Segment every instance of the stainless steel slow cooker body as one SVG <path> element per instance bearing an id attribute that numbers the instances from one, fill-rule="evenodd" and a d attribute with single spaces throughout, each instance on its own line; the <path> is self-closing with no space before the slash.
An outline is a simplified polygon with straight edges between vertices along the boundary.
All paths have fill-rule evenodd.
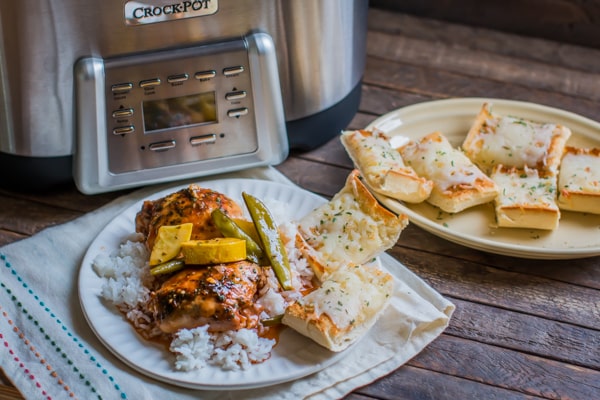
<path id="1" fill-rule="evenodd" d="M 124 56 L 172 50 L 244 37 L 257 33 L 265 33 L 271 37 L 274 44 L 285 124 L 290 147 L 302 149 L 315 147 L 335 135 L 354 116 L 360 96 L 360 80 L 364 70 L 365 54 L 367 0 L 280 0 L 199 0 L 195 1 L 159 0 L 137 2 L 118 0 L 95 1 L 69 0 L 50 2 L 43 0 L 25 0 L 17 2 L 0 2 L 0 157 L 13 166 L 13 177 L 21 166 L 29 170 L 26 176 L 40 175 L 37 186 L 64 174 L 67 166 L 70 172 L 72 156 L 76 150 L 75 116 L 77 112 L 74 96 L 74 65 L 82 58 L 95 57 L 107 60 Z M 204 8 L 213 10 L 208 13 L 176 13 Z"/>

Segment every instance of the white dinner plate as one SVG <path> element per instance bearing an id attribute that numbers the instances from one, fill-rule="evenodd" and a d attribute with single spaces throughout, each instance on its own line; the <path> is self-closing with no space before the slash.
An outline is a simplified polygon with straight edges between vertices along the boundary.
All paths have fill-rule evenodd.
<path id="1" fill-rule="evenodd" d="M 337 353 L 331 352 L 291 329 L 284 329 L 281 333 L 278 344 L 274 347 L 270 359 L 245 370 L 235 371 L 226 371 L 218 367 L 206 367 L 198 371 L 188 372 L 175 371 L 174 356 L 162 345 L 144 340 L 112 305 L 102 300 L 101 293 L 102 279 L 93 271 L 92 262 L 99 253 L 110 254 L 135 231 L 134 219 L 143 202 L 139 201 L 127 209 L 108 224 L 91 244 L 83 260 L 79 275 L 79 295 L 84 314 L 93 331 L 106 347 L 120 359 L 138 371 L 161 381 L 188 388 L 215 390 L 231 390 L 263 387 L 301 378 L 326 368 L 344 357 L 350 349 Z M 218 191 L 243 204 L 242 190 L 266 201 L 270 199 L 287 203 L 292 218 L 300 218 L 324 202 L 323 198 L 294 186 L 260 180 L 238 179 L 227 179 L 202 182 L 201 186 Z M 160 198 L 185 186 L 178 186 L 156 193 L 151 199 Z"/>
<path id="2" fill-rule="evenodd" d="M 432 233 L 447 240 L 482 251 L 525 258 L 540 259 L 572 259 L 600 255 L 600 215 L 562 211 L 558 229 L 551 231 L 514 228 L 499 228 L 494 226 L 495 218 L 493 205 L 489 203 L 454 214 L 446 213 L 428 203 L 410 204 L 395 200 L 385 196 L 377 195 L 380 201 L 395 212 L 407 214 L 411 222 Z M 572 135 L 567 144 L 582 147 L 600 147 L 600 123 L 567 111 L 531 103 L 498 99 L 470 98 L 461 98 L 420 103 L 396 110 L 382 116 L 371 123 L 368 128 L 377 128 L 392 136 L 401 136 L 416 140 L 431 132 L 441 131 L 455 147 L 461 145 L 472 123 L 484 102 L 492 103 L 494 112 L 503 115 L 510 115 L 541 122 L 560 123 L 572 129 Z"/>

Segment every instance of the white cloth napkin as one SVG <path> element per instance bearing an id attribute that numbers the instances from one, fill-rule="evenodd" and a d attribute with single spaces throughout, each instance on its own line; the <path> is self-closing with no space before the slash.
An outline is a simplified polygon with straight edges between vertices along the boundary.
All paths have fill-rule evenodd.
<path id="1" fill-rule="evenodd" d="M 375 327 L 342 361 L 306 378 L 265 388 L 239 391 L 206 391 L 186 389 L 159 382 L 140 374 L 120 361 L 101 344 L 85 321 L 78 299 L 77 280 L 80 263 L 89 245 L 106 224 L 131 204 L 167 187 L 148 187 L 119 198 L 99 209 L 68 223 L 47 229 L 30 238 L 0 248 L 0 360 L 3 371 L 27 399 L 174 399 L 261 399 L 338 398 L 395 370 L 419 352 L 447 327 L 454 306 L 407 269 L 387 255 L 390 272 L 396 276 L 397 289 L 391 305 Z M 210 178 L 248 178 L 269 180 L 293 184 L 273 168 L 265 167 Z"/>

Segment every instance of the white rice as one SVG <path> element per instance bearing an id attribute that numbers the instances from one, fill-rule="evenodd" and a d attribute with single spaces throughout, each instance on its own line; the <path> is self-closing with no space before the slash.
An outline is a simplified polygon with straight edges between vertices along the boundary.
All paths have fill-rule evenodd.
<path id="1" fill-rule="evenodd" d="M 143 243 L 138 241 L 126 240 L 115 253 L 108 256 L 104 254 L 100 254 L 94 261 L 93 268 L 97 275 L 104 278 L 102 289 L 102 297 L 118 306 L 127 309 L 132 309 L 149 300 L 149 295 L 150 291 L 147 287 L 152 279 L 145 265 L 149 255 L 147 250 Z"/>
<path id="2" fill-rule="evenodd" d="M 152 317 L 143 310 L 150 297 L 150 293 L 154 278 L 149 273 L 148 259 L 149 255 L 140 235 L 132 235 L 111 255 L 100 254 L 93 262 L 93 268 L 97 275 L 103 279 L 101 294 L 103 298 L 112 303 L 123 312 L 128 320 L 148 338 L 161 334 Z M 182 329 L 175 334 L 169 348 L 176 356 L 174 368 L 181 371 L 189 371 L 201 369 L 210 366 L 217 366 L 225 370 L 245 369 L 256 363 L 262 362 L 269 358 L 272 349 L 277 341 L 261 337 L 256 330 L 246 329 L 221 333 L 209 333 L 207 325 L 192 329 Z M 261 290 L 257 302 L 265 309 L 259 318 L 266 318 L 282 314 L 289 303 L 301 297 L 301 289 L 313 278 L 313 272 L 294 245 L 294 240 L 297 228 L 294 223 L 288 222 L 279 226 L 286 241 L 286 247 L 292 270 L 292 282 L 294 290 L 282 292 L 276 277 L 271 269 L 266 269 L 267 283 Z M 285 221 L 285 203 L 270 201 L 267 206 L 272 213 L 276 221 Z"/>
<path id="3" fill-rule="evenodd" d="M 185 371 L 198 370 L 210 365 L 218 366 L 225 370 L 233 370 L 246 369 L 254 363 L 259 363 L 269 358 L 271 350 L 275 343 L 275 340 L 260 337 L 254 330 L 244 329 L 217 334 L 212 334 L 207 331 L 208 325 L 190 329 L 183 329 L 177 332 L 170 346 L 170 351 L 176 354 L 175 369 Z"/>

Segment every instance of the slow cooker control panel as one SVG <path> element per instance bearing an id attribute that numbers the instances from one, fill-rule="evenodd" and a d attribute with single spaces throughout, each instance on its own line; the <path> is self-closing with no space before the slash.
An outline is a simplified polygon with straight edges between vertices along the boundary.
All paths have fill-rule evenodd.
<path id="1" fill-rule="evenodd" d="M 183 48 L 165 49 L 110 58 L 86 57 L 77 61 L 74 69 L 75 81 L 76 135 L 74 158 L 74 176 L 76 185 L 84 193 L 96 193 L 147 184 L 215 174 L 252 167 L 278 164 L 288 156 L 289 148 L 274 40 L 265 32 L 254 32 L 242 37 Z"/>
<path id="2" fill-rule="evenodd" d="M 105 61 L 105 72 L 106 122 L 110 172 L 120 173 L 177 164 L 204 159 L 220 158 L 255 152 L 258 146 L 255 118 L 252 81 L 247 48 L 242 40 L 190 49 L 182 49 Z"/>

